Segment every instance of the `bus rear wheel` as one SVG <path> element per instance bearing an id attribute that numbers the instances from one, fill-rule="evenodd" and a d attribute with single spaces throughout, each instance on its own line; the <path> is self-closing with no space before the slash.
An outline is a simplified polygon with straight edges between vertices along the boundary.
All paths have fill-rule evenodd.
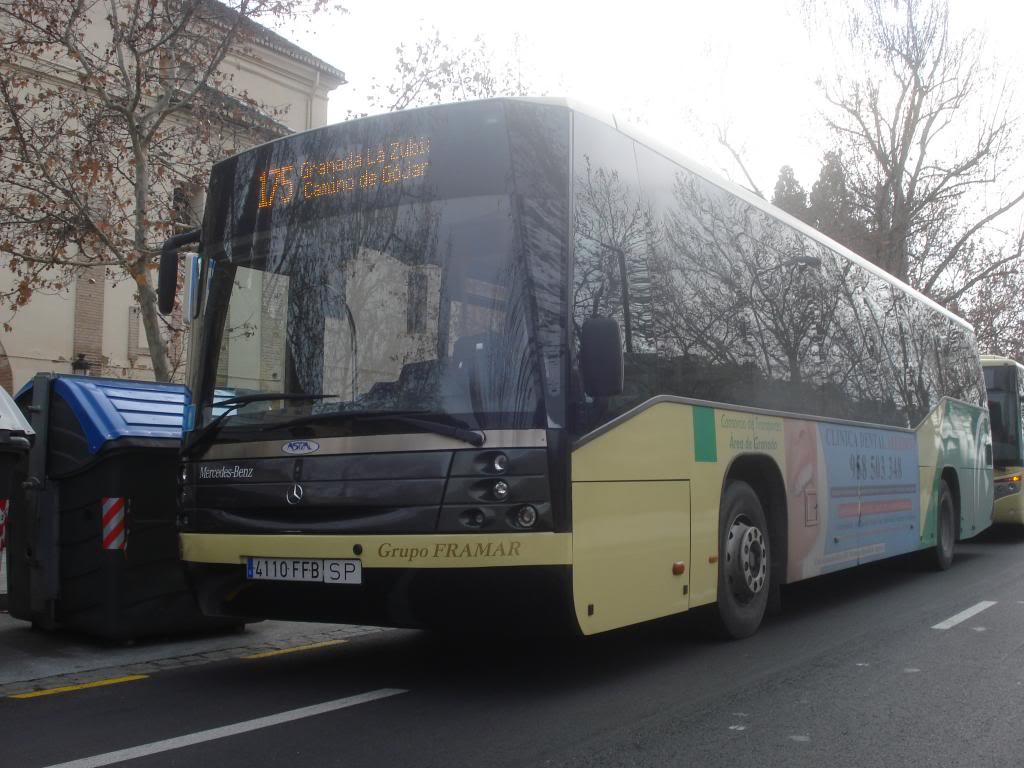
<path id="1" fill-rule="evenodd" d="M 954 557 L 954 551 L 956 536 L 955 525 L 956 517 L 953 496 L 948 484 L 945 480 L 941 480 L 938 507 L 938 518 L 936 522 L 936 543 L 933 553 L 932 563 L 937 570 L 946 570 L 951 567 Z"/>
<path id="2" fill-rule="evenodd" d="M 758 629 L 765 612 L 771 587 L 771 555 L 769 535 L 766 519 L 760 500 L 750 485 L 742 481 L 729 481 L 723 493 L 720 510 L 720 538 L 717 615 L 720 632 L 725 638 L 740 639 L 752 635 Z"/>

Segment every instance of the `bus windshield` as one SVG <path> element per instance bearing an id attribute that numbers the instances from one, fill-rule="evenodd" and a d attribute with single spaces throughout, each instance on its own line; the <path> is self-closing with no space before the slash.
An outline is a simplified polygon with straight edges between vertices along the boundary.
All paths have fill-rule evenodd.
<path id="1" fill-rule="evenodd" d="M 538 326 L 527 254 L 517 241 L 516 198 L 500 105 L 477 104 L 459 123 L 430 125 L 430 110 L 412 117 L 398 116 L 302 135 L 255 150 L 215 169 L 204 231 L 205 300 L 193 373 L 200 425 L 216 415 L 211 403 L 214 388 L 234 394 L 253 392 L 329 395 L 317 401 L 290 400 L 275 408 L 263 400 L 237 409 L 229 426 L 271 430 L 302 417 L 350 412 L 446 415 L 472 429 L 536 428 L 547 425 Z M 344 420 L 326 418 L 316 429 L 335 431 Z M 477 123 L 469 136 L 457 135 L 466 122 Z"/>
<path id="2" fill-rule="evenodd" d="M 984 366 L 984 373 L 988 396 L 993 446 L 994 462 L 997 466 L 1020 466 L 1022 462 L 1020 439 L 1020 398 L 1018 392 L 1016 366 Z"/>
<path id="3" fill-rule="evenodd" d="M 510 201 L 504 196 L 482 196 L 319 219 L 298 231 L 275 229 L 265 237 L 231 244 L 211 263 L 209 324 L 224 325 L 220 348 L 207 347 L 207 367 L 219 366 L 216 385 L 238 391 L 326 393 L 336 396 L 312 408 L 319 410 L 423 410 L 457 415 L 481 427 L 526 423 L 532 426 L 541 406 L 529 354 L 529 336 L 522 322 L 526 307 L 511 311 L 514 299 L 523 297 L 525 274 L 513 258 Z M 273 418 L 254 407 L 247 418 Z"/>

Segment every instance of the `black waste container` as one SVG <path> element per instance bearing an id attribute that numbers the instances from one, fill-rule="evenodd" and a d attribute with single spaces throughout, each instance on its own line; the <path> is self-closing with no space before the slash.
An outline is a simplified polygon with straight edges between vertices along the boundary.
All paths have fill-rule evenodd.
<path id="1" fill-rule="evenodd" d="M 40 375 L 18 394 L 18 403 L 30 416 L 37 436 L 28 461 L 28 477 L 21 492 L 15 492 L 11 511 L 10 614 L 46 628 L 63 627 L 115 640 L 230 626 L 232 622 L 202 616 L 188 588 L 180 560 L 176 526 L 177 504 L 177 471 L 185 390 L 183 386 L 61 375 Z"/>
<path id="2" fill-rule="evenodd" d="M 14 490 L 24 481 L 27 464 L 27 457 L 33 435 L 33 430 L 7 391 L 0 387 L 0 563 L 6 564 L 7 531 L 8 515 Z M 8 588 L 5 566 L 2 570 L 4 575 L 0 582 L 0 608 L 6 607 Z"/>

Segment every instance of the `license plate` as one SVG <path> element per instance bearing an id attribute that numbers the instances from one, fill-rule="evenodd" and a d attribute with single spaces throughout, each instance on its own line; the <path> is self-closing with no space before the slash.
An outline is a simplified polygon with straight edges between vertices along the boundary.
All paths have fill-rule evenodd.
<path id="1" fill-rule="evenodd" d="M 333 584 L 361 584 L 362 580 L 361 560 L 355 559 L 322 559 L 247 557 L 247 579 L 328 583 Z"/>

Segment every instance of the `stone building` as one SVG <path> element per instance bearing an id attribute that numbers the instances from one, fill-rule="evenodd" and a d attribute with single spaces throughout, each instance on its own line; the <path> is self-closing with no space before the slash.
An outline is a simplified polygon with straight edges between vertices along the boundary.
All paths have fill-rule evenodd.
<path id="1" fill-rule="evenodd" d="M 66 290 L 50 294 L 38 293 L 13 317 L 13 332 L 0 332 L 0 386 L 14 392 L 38 372 L 50 371 L 66 373 L 87 371 L 91 375 L 149 379 L 154 378 L 132 280 L 124 276 L 112 281 L 100 266 L 82 271 Z M 276 132 L 301 131 L 326 125 L 328 93 L 345 82 L 345 74 L 269 29 L 257 26 L 254 45 L 230 54 L 222 67 L 233 76 L 232 87 L 259 102 L 284 111 L 273 118 L 278 124 Z M 0 289 L 11 285 L 11 273 L 0 262 Z M 240 146 L 257 142 L 241 139 Z M 179 366 L 177 378 L 181 378 L 184 366 Z"/>

